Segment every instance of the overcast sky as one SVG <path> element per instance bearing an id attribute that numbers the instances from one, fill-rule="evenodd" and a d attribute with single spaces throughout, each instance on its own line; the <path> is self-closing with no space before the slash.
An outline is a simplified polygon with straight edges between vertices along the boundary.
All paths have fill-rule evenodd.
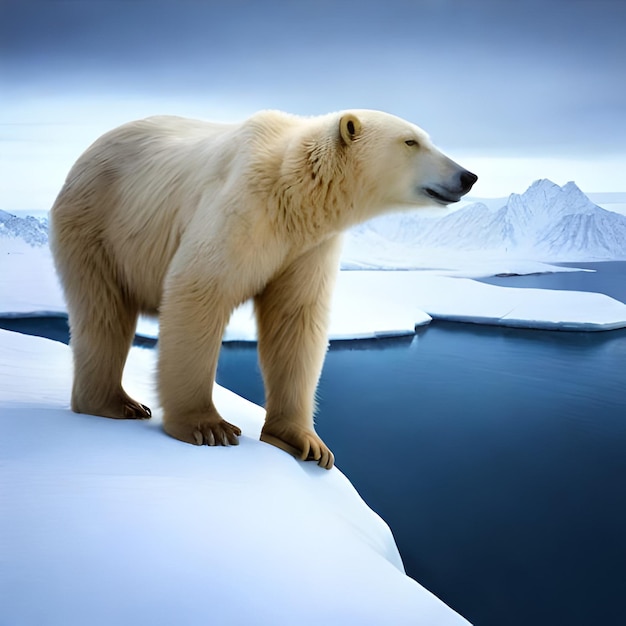
<path id="1" fill-rule="evenodd" d="M 622 0 L 422 0 L 338 1 L 236 0 L 210 1 L 87 0 L 0 0 L 0 65 L 1 77 L 0 122 L 2 161 L 10 160 L 17 128 L 38 123 L 51 140 L 58 136 L 45 125 L 92 121 L 95 127 L 151 113 L 192 114 L 213 119 L 238 120 L 261 108 L 278 108 L 299 114 L 318 114 L 346 108 L 380 108 L 409 119 L 429 131 L 435 142 L 453 156 L 469 158 L 473 167 L 500 161 L 500 170 L 487 168 L 484 191 L 496 190 L 496 178 L 523 161 L 559 163 L 567 179 L 577 177 L 582 162 L 597 166 L 599 191 L 626 191 L 626 89 L 626 3 Z M 567 177 L 566 163 L 570 163 L 573 176 Z"/>

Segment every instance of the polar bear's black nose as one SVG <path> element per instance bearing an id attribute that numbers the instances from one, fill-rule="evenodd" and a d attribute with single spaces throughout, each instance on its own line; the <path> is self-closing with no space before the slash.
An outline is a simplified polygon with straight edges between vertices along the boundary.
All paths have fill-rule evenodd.
<path id="1" fill-rule="evenodd" d="M 478 179 L 476 175 L 466 170 L 463 170 L 460 175 L 460 180 L 462 192 L 464 194 L 470 191 L 473 185 Z"/>

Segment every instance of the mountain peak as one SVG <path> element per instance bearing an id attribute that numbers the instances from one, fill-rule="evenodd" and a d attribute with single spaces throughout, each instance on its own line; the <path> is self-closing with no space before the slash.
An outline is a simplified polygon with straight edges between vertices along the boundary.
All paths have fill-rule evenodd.
<path id="1" fill-rule="evenodd" d="M 2 210 L 0 210 L 0 236 L 2 236 L 22 239 L 32 246 L 42 246 L 47 244 L 48 240 L 48 233 L 47 224 L 42 222 L 31 216 L 19 217 Z"/>
<path id="2" fill-rule="evenodd" d="M 545 178 L 543 179 L 538 179 L 533 182 L 524 193 L 526 193 L 531 190 L 539 190 L 537 189 L 546 190 L 562 189 L 559 185 L 549 179 Z"/>
<path id="3" fill-rule="evenodd" d="M 438 219 L 420 217 L 418 213 L 405 214 L 400 224 L 396 216 L 386 216 L 370 224 L 370 235 L 377 235 L 378 239 L 370 238 L 371 251 L 381 247 L 391 251 L 393 245 L 401 246 L 400 256 L 410 258 L 414 251 L 441 249 L 457 252 L 500 254 L 528 259 L 548 261 L 571 261 L 619 259 L 626 259 L 626 217 L 603 209 L 594 204 L 572 180 L 561 186 L 548 179 L 535 180 L 522 194 L 511 194 L 506 204 L 497 210 L 489 210 L 484 204 L 474 203 Z"/>
<path id="4" fill-rule="evenodd" d="M 575 191 L 579 193 L 583 193 L 580 189 L 575 183 L 574 181 L 568 181 L 562 188 L 562 190 L 567 191 Z"/>
<path id="5" fill-rule="evenodd" d="M 587 202 L 591 202 L 574 181 L 568 181 L 565 185 L 560 186 L 549 179 L 537 179 L 521 194 L 510 194 L 512 195 L 531 196 L 538 193 L 550 195 L 558 195 L 562 193 L 571 197 L 574 196 L 579 196 L 584 197 Z"/>

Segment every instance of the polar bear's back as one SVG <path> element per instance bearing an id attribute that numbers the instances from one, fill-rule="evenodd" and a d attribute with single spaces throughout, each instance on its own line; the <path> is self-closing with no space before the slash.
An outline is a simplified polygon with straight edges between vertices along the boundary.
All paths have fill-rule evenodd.
<path id="1" fill-rule="evenodd" d="M 262 194 L 258 193 L 259 186 L 272 179 L 272 172 L 279 171 L 285 142 L 291 140 L 294 128 L 304 125 L 302 118 L 267 110 L 236 124 L 215 123 L 173 116 L 156 116 L 127 123 L 101 136 L 81 155 L 71 170 L 52 210 L 53 239 L 58 242 L 59 258 L 70 248 L 87 249 L 101 248 L 119 277 L 131 292 L 137 295 L 143 309 L 156 310 L 159 306 L 164 280 L 171 262 L 185 237 L 201 238 L 210 247 L 212 237 L 230 238 L 232 223 L 247 223 L 247 230 L 254 227 L 255 220 L 261 219 Z"/>
<path id="2" fill-rule="evenodd" d="M 155 211 L 161 202 L 170 199 L 173 190 L 179 191 L 190 190 L 197 177 L 204 182 L 200 187 L 205 188 L 214 177 L 219 177 L 224 168 L 220 164 L 229 161 L 229 153 L 234 153 L 232 136 L 238 132 L 239 125 L 212 123 L 172 116 L 156 116 L 125 124 L 107 133 L 94 142 L 79 159 L 69 176 L 70 180 L 75 170 L 92 167 L 100 175 L 107 175 L 119 192 L 117 205 L 123 210 L 123 204 L 131 203 L 134 208 L 139 204 L 151 205 Z"/>
<path id="3" fill-rule="evenodd" d="M 108 208 L 110 218 L 117 220 L 137 219 L 138 224 L 153 219 L 167 207 L 167 211 L 193 211 L 199 204 L 199 193 L 208 196 L 217 192 L 235 177 L 239 186 L 258 162 L 264 169 L 273 166 L 272 154 L 281 154 L 281 139 L 297 121 L 296 117 L 276 112 L 268 111 L 259 113 L 242 123 L 224 124 L 173 116 L 155 116 L 127 123 L 106 133 L 93 143 L 80 157 L 68 175 L 66 187 L 104 183 L 115 198 Z M 131 208 L 133 215 L 131 219 L 128 215 Z"/>
<path id="4" fill-rule="evenodd" d="M 170 116 L 159 116 L 131 122 L 112 130 L 99 138 L 81 155 L 71 170 L 51 212 L 53 243 L 58 242 L 59 257 L 75 248 L 87 250 L 97 246 L 103 249 L 118 274 L 142 303 L 142 307 L 150 310 L 158 308 L 164 276 L 188 225 L 200 206 L 211 206 L 210 198 L 201 198 L 215 192 L 235 156 L 232 137 L 238 133 L 238 125 L 211 123 Z"/>

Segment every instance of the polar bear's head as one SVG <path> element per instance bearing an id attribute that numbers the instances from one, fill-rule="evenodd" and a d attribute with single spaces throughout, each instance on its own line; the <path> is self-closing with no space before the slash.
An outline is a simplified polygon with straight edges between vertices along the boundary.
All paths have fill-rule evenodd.
<path id="1" fill-rule="evenodd" d="M 375 182 L 371 185 L 366 183 L 370 193 L 376 196 L 375 202 L 387 206 L 402 206 L 446 205 L 459 201 L 463 195 L 467 194 L 477 180 L 477 176 L 454 162 L 433 145 L 427 133 L 417 126 L 395 116 L 378 111 L 357 110 L 340 113 L 339 124 L 340 141 L 353 155 L 349 158 L 359 164 L 365 181 Z"/>

